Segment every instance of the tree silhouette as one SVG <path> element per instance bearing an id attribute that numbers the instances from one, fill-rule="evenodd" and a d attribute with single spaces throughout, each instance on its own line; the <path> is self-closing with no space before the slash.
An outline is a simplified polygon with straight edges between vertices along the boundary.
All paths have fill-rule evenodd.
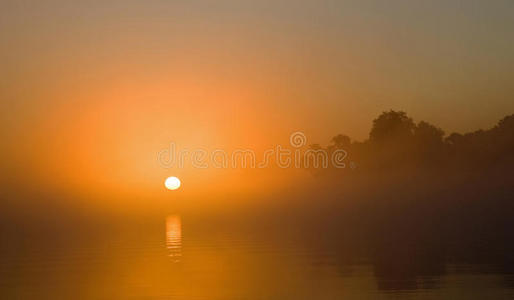
<path id="1" fill-rule="evenodd" d="M 332 142 L 335 147 L 338 148 L 343 149 L 349 147 L 351 143 L 351 139 L 347 136 L 342 134 L 339 134 L 332 138 Z"/>
<path id="2" fill-rule="evenodd" d="M 514 165 L 514 115 L 510 115 L 500 120 L 494 128 L 487 130 L 479 130 L 464 134 L 452 133 L 445 138 L 445 132 L 440 128 L 425 121 L 421 121 L 416 124 L 405 112 L 390 110 L 379 115 L 373 122 L 368 140 L 361 142 L 352 141 L 349 137 L 343 134 L 339 134 L 333 137 L 330 144 L 325 148 L 316 143 L 310 147 L 316 150 L 324 149 L 330 153 L 337 149 L 344 149 L 348 154 L 348 158 L 358 162 L 361 167 L 366 169 L 361 172 L 373 172 L 377 170 L 384 172 L 394 172 L 401 171 L 411 174 L 421 174 L 426 171 L 440 170 L 442 172 L 483 172 L 494 169 L 504 171 Z"/>
<path id="3" fill-rule="evenodd" d="M 412 119 L 408 117 L 406 113 L 402 111 L 394 111 L 392 110 L 388 112 L 383 112 L 378 118 L 373 121 L 373 126 L 370 133 L 370 141 L 375 142 L 396 141 L 406 139 L 412 136 L 414 131 L 415 125 Z"/>
<path id="4" fill-rule="evenodd" d="M 414 136 L 418 143 L 426 145 L 442 145 L 443 141 L 444 131 L 441 129 L 424 121 L 420 121 L 414 129 Z"/>

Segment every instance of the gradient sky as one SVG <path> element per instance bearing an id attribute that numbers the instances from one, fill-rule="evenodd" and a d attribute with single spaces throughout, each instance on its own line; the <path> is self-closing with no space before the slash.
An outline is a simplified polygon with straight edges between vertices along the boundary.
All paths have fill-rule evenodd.
<path id="1" fill-rule="evenodd" d="M 306 133 L 310 143 L 326 144 L 336 133 L 344 133 L 358 140 L 366 139 L 373 119 L 382 111 L 392 109 L 404 110 L 416 120 L 426 120 L 450 132 L 463 132 L 492 127 L 501 117 L 514 112 L 514 1 L 499 1 L 143 1 L 2 1 L 0 5 L 0 87 L 2 148 L 4 175 L 14 182 L 29 177 L 27 185 L 34 190 L 53 187 L 57 190 L 116 192 L 138 192 L 148 195 L 162 187 L 162 179 L 171 172 L 156 165 L 155 154 L 172 141 L 183 147 L 251 147 L 262 149 L 278 143 L 287 143 L 290 132 L 300 130 Z M 197 178 L 196 173 L 190 171 L 183 176 Z"/>

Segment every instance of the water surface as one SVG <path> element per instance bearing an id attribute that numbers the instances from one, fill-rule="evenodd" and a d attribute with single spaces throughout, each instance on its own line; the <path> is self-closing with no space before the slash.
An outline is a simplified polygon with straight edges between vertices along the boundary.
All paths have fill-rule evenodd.
<path id="1" fill-rule="evenodd" d="M 309 235 L 277 228 L 272 232 L 266 230 L 246 231 L 226 226 L 216 228 L 217 224 L 200 229 L 184 216 L 174 214 L 154 223 L 160 226 L 136 226 L 137 230 L 128 229 L 86 238 L 30 239 L 18 241 L 3 246 L 3 255 L 1 261 L 1 291 L 4 299 L 270 299 L 484 299 L 512 299 L 514 295 L 514 278 L 511 271 L 503 265 L 484 260 L 451 258 L 437 249 L 425 245 L 397 247 L 385 247 L 369 251 L 350 243 L 345 244 L 319 238 L 320 234 Z"/>

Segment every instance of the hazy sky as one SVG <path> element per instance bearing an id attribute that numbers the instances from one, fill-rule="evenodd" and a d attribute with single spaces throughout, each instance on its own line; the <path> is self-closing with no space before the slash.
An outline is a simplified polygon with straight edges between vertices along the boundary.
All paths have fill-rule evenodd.
<path id="1" fill-rule="evenodd" d="M 426 120 L 448 131 L 469 131 L 493 126 L 501 117 L 514 112 L 514 1 L 499 1 L 140 1 L 111 1 L 2 1 L 0 5 L 0 43 L 1 131 L 7 142 L 3 144 L 4 162 L 13 177 L 30 171 L 35 178 L 52 178 L 56 186 L 76 185 L 86 189 L 92 185 L 120 189 L 114 183 L 129 182 L 131 186 L 152 181 L 161 187 L 166 171 L 155 166 L 155 153 L 172 140 L 186 147 L 255 147 L 261 149 L 276 143 L 287 142 L 291 131 L 303 130 L 312 143 L 326 144 L 334 134 L 343 133 L 359 140 L 367 138 L 372 119 L 386 109 L 403 109 L 416 120 Z"/>

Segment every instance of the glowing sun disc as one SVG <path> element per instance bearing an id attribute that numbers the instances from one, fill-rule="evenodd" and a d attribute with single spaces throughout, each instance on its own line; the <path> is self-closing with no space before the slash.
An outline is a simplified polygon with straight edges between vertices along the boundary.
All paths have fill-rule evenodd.
<path id="1" fill-rule="evenodd" d="M 180 180 L 176 177 L 168 177 L 165 181 L 165 187 L 170 190 L 175 190 L 179 188 L 181 184 Z"/>

